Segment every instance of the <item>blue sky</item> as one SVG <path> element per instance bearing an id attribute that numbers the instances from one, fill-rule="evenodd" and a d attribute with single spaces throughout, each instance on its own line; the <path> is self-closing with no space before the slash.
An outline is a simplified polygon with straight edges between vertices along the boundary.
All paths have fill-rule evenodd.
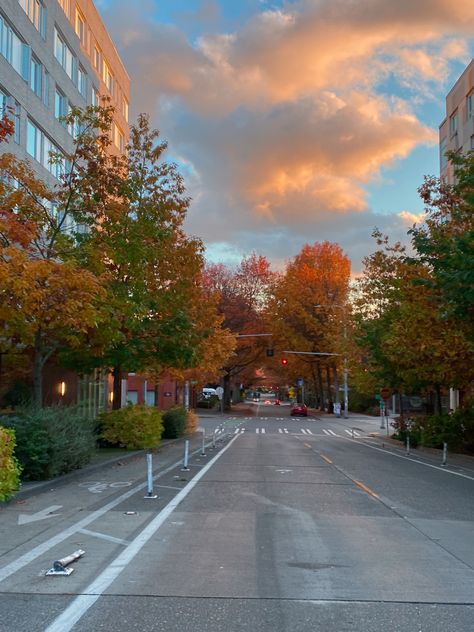
<path id="1" fill-rule="evenodd" d="M 425 174 L 438 173 L 437 129 L 445 113 L 445 96 L 473 55 L 474 7 L 472 0 L 397 0 L 296 0 L 285 2 L 210 0 L 103 0 L 97 3 L 132 79 L 132 113 L 149 112 L 153 124 L 169 143 L 169 155 L 181 165 L 192 202 L 186 223 L 187 230 L 203 239 L 210 259 L 231 262 L 252 251 L 265 255 L 278 267 L 297 253 L 305 242 L 337 241 L 352 259 L 354 274 L 361 270 L 361 259 L 375 249 L 370 234 L 375 225 L 395 240 L 406 240 L 406 232 L 423 209 L 416 191 Z"/>

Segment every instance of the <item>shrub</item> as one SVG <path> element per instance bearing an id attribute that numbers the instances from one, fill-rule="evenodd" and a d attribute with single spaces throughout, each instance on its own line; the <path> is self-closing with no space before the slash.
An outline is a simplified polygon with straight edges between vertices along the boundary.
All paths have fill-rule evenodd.
<path id="1" fill-rule="evenodd" d="M 208 398 L 204 399 L 197 402 L 197 407 L 200 408 L 212 409 L 216 408 L 219 404 L 220 401 L 217 395 L 212 395 Z"/>
<path id="2" fill-rule="evenodd" d="M 96 441 L 96 423 L 87 417 L 79 406 L 69 407 L 59 407 L 41 409 L 27 408 L 3 418 L 3 424 L 15 430 L 17 447 L 15 453 L 22 467 L 24 480 L 39 480 L 52 478 L 81 467 L 89 461 L 95 449 Z"/>
<path id="3" fill-rule="evenodd" d="M 5 501 L 10 499 L 19 487 L 20 483 L 20 479 L 21 467 L 14 455 L 15 441 L 15 434 L 14 430 L 0 427 L 0 501 Z"/>
<path id="4" fill-rule="evenodd" d="M 110 443 L 129 449 L 143 449 L 154 448 L 159 445 L 163 431 L 162 412 L 153 407 L 142 405 L 129 405 L 120 409 L 102 413 L 99 418 L 101 426 L 101 437 Z"/>
<path id="5" fill-rule="evenodd" d="M 163 437 L 169 439 L 176 438 L 183 435 L 186 429 L 187 411 L 182 407 L 176 406 L 169 409 L 163 413 L 163 424 L 164 426 Z"/>
<path id="6" fill-rule="evenodd" d="M 197 415 L 194 411 L 191 410 L 187 411 L 186 425 L 185 430 L 186 434 L 190 434 L 196 432 L 197 429 L 199 424 L 199 419 Z"/>

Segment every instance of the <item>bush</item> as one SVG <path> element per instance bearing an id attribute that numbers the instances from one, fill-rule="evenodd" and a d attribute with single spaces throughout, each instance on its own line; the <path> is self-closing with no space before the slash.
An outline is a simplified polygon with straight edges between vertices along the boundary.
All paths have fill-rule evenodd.
<path id="1" fill-rule="evenodd" d="M 55 407 L 40 409 L 27 408 L 2 418 L 3 425 L 14 429 L 17 443 L 15 453 L 22 467 L 24 480 L 40 480 L 52 478 L 79 468 L 89 461 L 95 449 L 96 441 L 96 423 L 85 415 L 79 406 L 73 407 Z"/>
<path id="2" fill-rule="evenodd" d="M 471 404 L 462 409 L 458 409 L 454 413 L 431 416 L 419 416 L 409 419 L 401 417 L 392 423 L 396 431 L 393 437 L 405 442 L 409 426 L 410 443 L 414 447 L 419 444 L 428 447 L 441 449 L 444 443 L 448 444 L 449 449 L 456 451 L 474 452 L 474 405 Z"/>
<path id="3" fill-rule="evenodd" d="M 14 455 L 15 441 L 15 434 L 14 430 L 0 427 L 0 501 L 5 501 L 10 499 L 18 489 L 20 484 L 20 479 L 21 467 Z"/>
<path id="4" fill-rule="evenodd" d="M 197 402 L 197 407 L 200 408 L 212 409 L 216 408 L 219 404 L 220 401 L 217 395 L 212 395 L 208 398 L 204 399 Z"/>
<path id="5" fill-rule="evenodd" d="M 101 426 L 101 437 L 109 443 L 130 449 L 143 449 L 154 448 L 159 445 L 163 431 L 162 412 L 153 407 L 142 405 L 130 405 L 120 409 L 102 413 L 99 418 Z"/>
<path id="6" fill-rule="evenodd" d="M 196 413 L 191 410 L 187 411 L 186 425 L 185 430 L 186 434 L 190 434 L 196 432 L 197 429 L 199 424 L 199 419 Z"/>
<path id="7" fill-rule="evenodd" d="M 163 438 L 172 439 L 183 435 L 186 429 L 187 411 L 182 407 L 174 406 L 163 413 L 163 426 L 164 424 Z"/>

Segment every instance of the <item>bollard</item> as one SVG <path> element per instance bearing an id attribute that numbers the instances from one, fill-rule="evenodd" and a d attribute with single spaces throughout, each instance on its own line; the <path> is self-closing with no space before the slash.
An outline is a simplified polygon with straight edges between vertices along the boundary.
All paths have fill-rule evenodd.
<path id="1" fill-rule="evenodd" d="M 215 435 L 216 431 L 215 428 L 213 432 L 212 443 L 212 448 L 214 451 L 215 447 Z"/>
<path id="2" fill-rule="evenodd" d="M 81 557 L 85 554 L 84 550 L 79 549 L 68 556 L 59 560 L 53 562 L 53 567 L 44 574 L 48 576 L 55 575 L 67 576 L 71 574 L 74 570 L 72 567 L 68 568 L 65 567 Z"/>
<path id="3" fill-rule="evenodd" d="M 408 435 L 406 437 L 406 455 L 409 456 L 410 454 L 410 439 Z"/>
<path id="4" fill-rule="evenodd" d="M 384 410 L 381 405 L 380 410 L 380 429 L 384 429 L 385 425 L 384 420 Z"/>
<path id="5" fill-rule="evenodd" d="M 153 476 L 152 459 L 152 455 L 151 451 L 147 453 L 147 495 L 143 498 L 148 499 L 156 499 L 158 496 L 153 494 Z"/>
<path id="6" fill-rule="evenodd" d="M 447 462 L 447 451 L 448 445 L 445 441 L 443 444 L 443 453 L 442 462 L 442 466 L 446 466 Z"/>
<path id="7" fill-rule="evenodd" d="M 352 428 L 351 431 L 352 435 L 352 439 L 354 439 L 354 428 Z"/>
<path id="8" fill-rule="evenodd" d="M 205 429 L 203 429 L 202 434 L 202 443 L 201 456 L 206 456 L 205 449 Z"/>
<path id="9" fill-rule="evenodd" d="M 185 440 L 185 448 L 184 455 L 183 466 L 180 471 L 189 471 L 188 465 L 189 451 L 189 440 Z"/>

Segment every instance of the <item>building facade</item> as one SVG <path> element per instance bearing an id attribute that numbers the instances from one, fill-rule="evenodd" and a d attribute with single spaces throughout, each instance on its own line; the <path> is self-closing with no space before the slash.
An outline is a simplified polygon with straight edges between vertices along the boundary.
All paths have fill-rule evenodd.
<path id="1" fill-rule="evenodd" d="M 60 166 L 50 162 L 49 151 L 72 152 L 75 130 L 60 120 L 74 106 L 83 108 L 92 104 L 98 104 L 100 96 L 107 95 L 116 109 L 113 131 L 113 145 L 118 152 L 123 151 L 128 138 L 128 116 L 130 80 L 111 39 L 92 0 L 2 0 L 0 7 L 0 107 L 15 118 L 15 137 L 0 151 L 8 151 L 23 159 L 28 158 L 40 177 L 47 182 L 54 181 Z"/>
<path id="2" fill-rule="evenodd" d="M 441 176 L 451 183 L 455 182 L 452 166 L 446 158 L 446 151 L 460 151 L 464 153 L 474 149 L 474 58 L 459 78 L 446 97 L 446 116 L 439 128 L 440 168 Z"/>

